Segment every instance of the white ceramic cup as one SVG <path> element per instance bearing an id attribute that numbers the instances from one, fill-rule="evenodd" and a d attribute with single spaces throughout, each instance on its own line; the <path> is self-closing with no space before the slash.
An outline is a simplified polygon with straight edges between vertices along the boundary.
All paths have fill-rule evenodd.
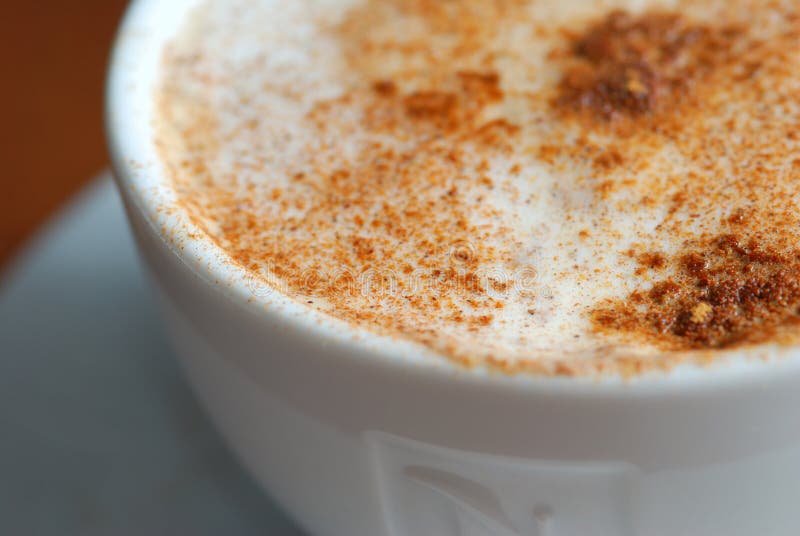
<path id="1" fill-rule="evenodd" d="M 198 0 L 137 0 L 131 6 L 115 48 L 108 87 L 107 124 L 115 173 L 139 247 L 151 274 L 175 348 L 197 394 L 236 453 L 264 488 L 313 535 L 333 536 L 798 536 L 800 523 L 800 358 L 790 355 L 770 363 L 738 361 L 703 369 L 683 368 L 669 374 L 622 381 L 498 376 L 479 370 L 462 370 L 409 344 L 370 335 L 309 310 L 248 277 L 199 231 L 175 206 L 176 200 L 153 144 L 154 95 L 163 47 Z"/>

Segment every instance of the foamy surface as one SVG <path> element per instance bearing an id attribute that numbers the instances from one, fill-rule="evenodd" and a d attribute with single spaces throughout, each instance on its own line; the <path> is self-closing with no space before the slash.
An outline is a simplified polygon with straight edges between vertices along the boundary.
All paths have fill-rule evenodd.
<path id="1" fill-rule="evenodd" d="M 559 375 L 619 371 L 626 374 L 734 353 L 758 354 L 766 345 L 793 345 L 800 302 L 797 234 L 800 173 L 800 25 L 794 2 L 699 0 L 689 2 L 607 1 L 241 0 L 209 0 L 196 11 L 166 53 L 158 119 L 163 160 L 186 211 L 237 263 L 302 303 L 379 334 L 409 339 L 464 364 Z"/>

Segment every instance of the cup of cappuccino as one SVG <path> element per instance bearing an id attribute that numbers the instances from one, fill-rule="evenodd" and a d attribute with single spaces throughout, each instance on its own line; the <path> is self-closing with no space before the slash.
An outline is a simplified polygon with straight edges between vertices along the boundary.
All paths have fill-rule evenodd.
<path id="1" fill-rule="evenodd" d="M 119 33 L 108 84 L 107 125 L 115 176 L 178 357 L 195 392 L 236 455 L 268 493 L 310 534 L 324 536 L 794 536 L 800 533 L 800 139 L 800 7 L 794 0 L 170 0 L 134 0 Z"/>

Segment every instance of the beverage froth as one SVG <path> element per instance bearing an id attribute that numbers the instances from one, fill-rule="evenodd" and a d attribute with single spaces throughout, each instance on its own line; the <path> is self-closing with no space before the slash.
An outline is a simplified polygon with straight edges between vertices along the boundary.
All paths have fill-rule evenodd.
<path id="1" fill-rule="evenodd" d="M 764 346 L 796 344 L 800 318 L 800 245 L 797 240 L 800 169 L 800 12 L 793 1 L 715 0 L 686 1 L 382 0 L 208 0 L 202 3 L 166 52 L 159 96 L 158 142 L 165 167 L 181 201 L 181 209 L 239 265 L 297 301 L 378 334 L 409 339 L 457 362 L 503 370 L 568 375 L 614 372 L 629 374 L 735 353 L 757 354 Z"/>

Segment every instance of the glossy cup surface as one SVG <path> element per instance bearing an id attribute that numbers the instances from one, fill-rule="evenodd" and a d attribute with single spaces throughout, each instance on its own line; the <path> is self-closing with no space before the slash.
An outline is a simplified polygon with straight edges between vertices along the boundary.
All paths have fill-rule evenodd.
<path id="1" fill-rule="evenodd" d="M 230 445 L 265 489 L 311 533 L 321 536 L 703 536 L 797 535 L 800 527 L 796 504 L 800 489 L 800 358 L 791 355 L 771 363 L 737 362 L 702 370 L 685 368 L 668 375 L 639 378 L 632 381 L 514 377 L 459 369 L 408 344 L 357 332 L 256 284 L 196 231 L 180 211 L 159 210 L 176 202 L 153 145 L 154 94 L 162 48 L 198 0 L 135 0 L 120 31 L 109 78 L 107 124 L 114 169 L 136 239 L 162 307 L 164 320 L 191 384 Z"/>

